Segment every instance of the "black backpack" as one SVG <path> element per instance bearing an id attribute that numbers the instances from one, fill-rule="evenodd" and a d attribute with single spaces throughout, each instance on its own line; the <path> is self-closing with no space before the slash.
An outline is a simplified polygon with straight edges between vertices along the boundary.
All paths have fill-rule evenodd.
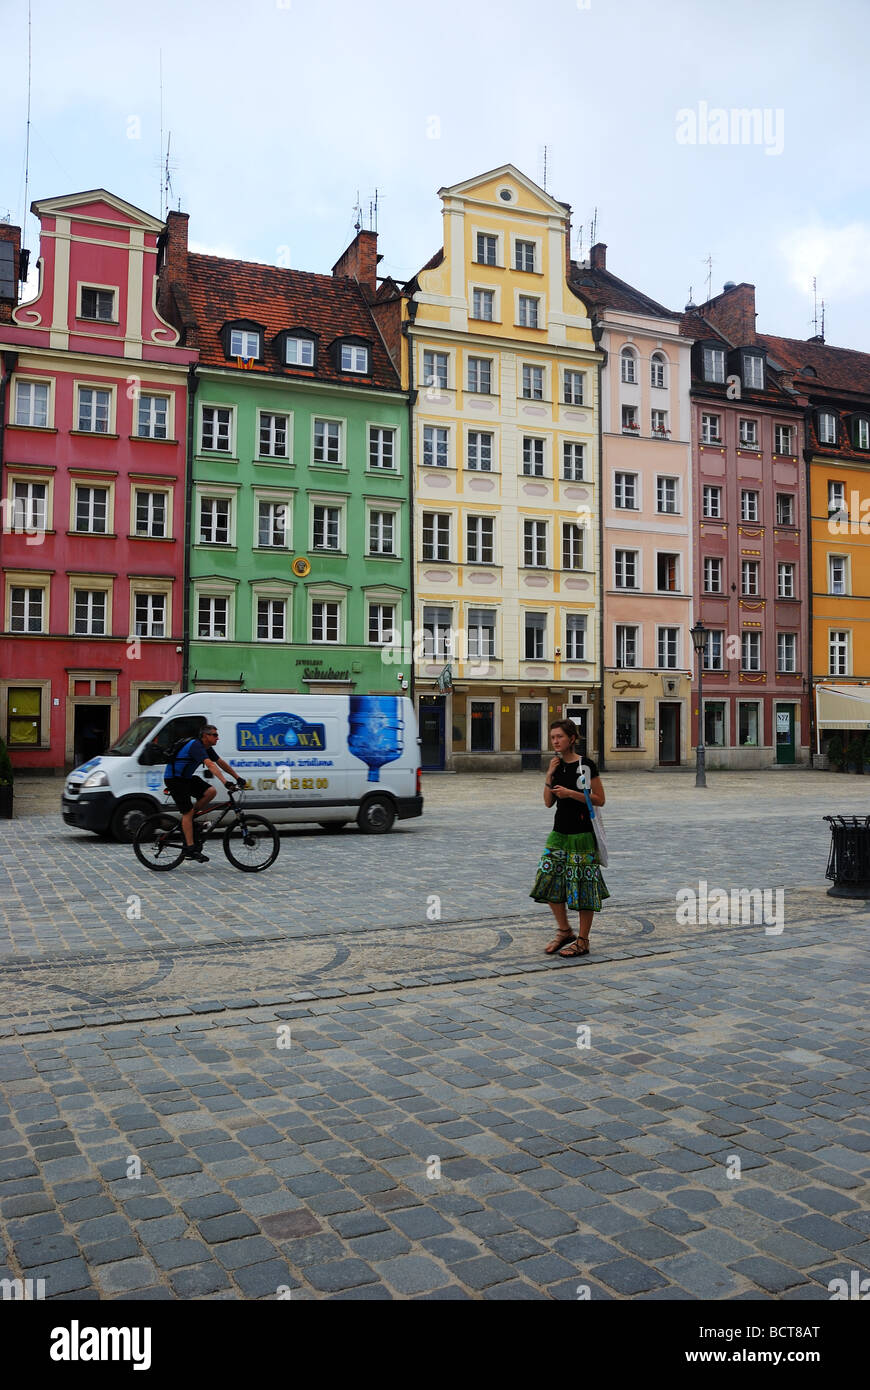
<path id="1" fill-rule="evenodd" d="M 176 760 L 182 749 L 190 743 L 196 741 L 197 735 L 188 735 L 176 741 L 169 750 L 167 758 L 167 765 L 171 767 L 172 771 L 171 775 L 176 776 L 180 775 L 176 770 Z"/>

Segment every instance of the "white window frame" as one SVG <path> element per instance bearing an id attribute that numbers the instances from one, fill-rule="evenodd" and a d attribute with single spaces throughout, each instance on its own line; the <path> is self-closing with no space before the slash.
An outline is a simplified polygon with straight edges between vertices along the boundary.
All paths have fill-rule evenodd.
<path id="1" fill-rule="evenodd" d="M 401 559 L 401 513 L 398 505 L 391 505 L 385 500 L 380 500 L 366 504 L 366 517 L 365 522 L 366 556 L 376 559 Z M 375 550 L 371 548 L 373 520 L 375 516 L 391 518 L 390 533 L 392 548 L 388 550 Z M 386 529 L 382 520 L 378 526 L 379 534 L 386 534 Z"/>
<path id="2" fill-rule="evenodd" d="M 656 474 L 656 513 L 660 515 L 680 515 L 682 510 L 680 480 L 679 476 Z M 672 499 L 667 496 L 669 489 L 673 494 Z M 671 500 L 674 505 L 668 505 Z M 672 484 L 672 489 L 668 488 Z"/>
<path id="3" fill-rule="evenodd" d="M 672 593 L 676 594 L 683 593 L 683 556 L 681 552 L 675 552 L 671 550 L 663 551 L 656 549 L 655 554 L 655 561 L 656 593 Z M 675 585 L 673 589 L 659 587 L 659 562 L 661 558 L 667 556 L 672 557 L 676 561 L 675 568 Z"/>
<path id="4" fill-rule="evenodd" d="M 494 467 L 495 459 L 495 431 L 487 429 L 466 428 L 465 466 L 470 471 L 490 473 L 496 471 Z M 479 441 L 485 437 L 489 439 L 489 461 L 487 465 L 482 462 L 482 449 Z M 472 448 L 472 437 L 476 438 L 476 462 L 472 462 L 473 455 Z"/>
<path id="5" fill-rule="evenodd" d="M 366 607 L 366 645 L 381 647 L 392 644 L 397 640 L 397 623 L 396 614 L 398 605 L 396 601 L 376 598 L 367 598 Z M 374 610 L 378 610 L 377 622 L 379 635 L 373 638 L 371 634 L 372 618 Z M 392 615 L 389 628 L 385 628 L 383 614 L 388 609 Z"/>
<path id="6" fill-rule="evenodd" d="M 795 598 L 795 582 L 796 566 L 794 562 L 787 562 L 777 561 L 777 598 Z"/>
<path id="7" fill-rule="evenodd" d="M 833 513 L 845 513 L 846 508 L 845 495 L 845 481 L 835 480 L 828 480 L 828 510 L 829 516 Z"/>
<path id="8" fill-rule="evenodd" d="M 650 414 L 650 425 L 652 437 L 660 437 L 667 436 L 670 432 L 667 422 L 668 418 L 668 414 L 667 410 L 658 408 L 652 408 Z"/>
<path id="9" fill-rule="evenodd" d="M 346 469 L 346 451 L 347 421 L 343 418 L 324 415 L 312 416 L 311 425 L 311 466 L 315 468 L 323 468 L 331 470 Z M 324 433 L 324 439 L 327 443 L 326 454 L 331 453 L 332 428 L 337 426 L 338 434 L 338 459 L 334 461 L 328 458 L 320 458 L 316 457 L 317 441 L 317 430 L 318 424 L 329 427 Z"/>
<path id="10" fill-rule="evenodd" d="M 76 380 L 74 384 L 75 418 L 72 432 L 91 436 L 107 438 L 116 436 L 116 406 L 117 388 L 116 384 L 99 381 Z M 82 391 L 108 395 L 108 407 L 105 430 L 82 428 Z M 94 398 L 91 419 L 96 422 L 97 418 L 97 402 Z"/>
<path id="11" fill-rule="evenodd" d="M 780 631 L 777 634 L 777 672 L 791 674 L 797 673 L 797 633 Z M 784 653 L 790 648 L 790 663 L 783 660 Z"/>
<path id="12" fill-rule="evenodd" d="M 625 403 L 621 405 L 621 429 L 622 433 L 632 436 L 639 436 L 640 432 L 639 407 L 634 404 L 627 404 Z"/>
<path id="13" fill-rule="evenodd" d="M 540 478 L 550 476 L 547 470 L 547 436 L 523 435 L 522 440 L 521 463 L 521 477 Z"/>
<path id="14" fill-rule="evenodd" d="M 759 504 L 759 490 L 743 488 L 741 492 L 741 505 L 740 510 L 742 523 L 755 524 L 760 523 Z"/>
<path id="15" fill-rule="evenodd" d="M 314 367 L 316 351 L 316 344 L 314 338 L 289 333 L 285 339 L 284 352 L 284 364 L 291 366 Z M 295 345 L 296 352 L 292 359 L 290 355 L 291 344 Z M 308 350 L 300 357 L 298 350 L 300 347 Z M 307 356 L 311 360 L 305 360 Z"/>
<path id="16" fill-rule="evenodd" d="M 234 640 L 234 589 L 200 588 L 196 586 L 195 591 L 195 607 L 193 618 L 191 640 L 198 642 L 228 642 Z M 200 633 L 200 607 L 202 603 L 212 605 L 222 601 L 226 603 L 226 630 L 223 636 L 217 635 L 214 630 L 217 624 L 213 607 L 209 619 L 210 631 L 204 635 Z"/>
<path id="17" fill-rule="evenodd" d="M 284 595 L 258 592 L 252 592 L 252 640 L 280 645 L 289 642 L 288 619 L 288 596 Z M 273 618 L 272 605 L 279 605 L 281 615 L 283 632 L 281 636 L 272 636 Z M 268 629 L 269 635 L 263 637 L 260 633 L 260 604 L 269 604 L 268 621 Z"/>
<path id="18" fill-rule="evenodd" d="M 341 646 L 345 641 L 346 605 L 347 595 L 346 590 L 330 590 L 327 586 L 319 587 L 314 590 L 309 590 L 308 619 L 308 640 L 311 645 L 324 646 Z M 314 636 L 314 624 L 315 608 L 322 605 L 335 605 L 337 609 L 337 634 L 334 638 L 326 636 L 318 638 Z M 327 619 L 328 614 L 322 616 Z"/>
<path id="19" fill-rule="evenodd" d="M 452 604 L 447 603 L 426 602 L 422 603 L 421 624 L 423 632 L 424 661 L 439 661 L 449 660 L 454 654 L 455 610 Z M 426 630 L 429 625 L 432 629 L 432 651 L 426 651 L 427 638 Z M 427 613 L 439 615 L 427 622 Z M 448 622 L 443 621 L 445 612 L 448 616 Z"/>
<path id="20" fill-rule="evenodd" d="M 371 351 L 368 345 L 364 344 L 348 342 L 342 342 L 340 346 L 339 359 L 340 372 L 366 375 L 370 373 Z"/>
<path id="21" fill-rule="evenodd" d="M 722 444 L 721 425 L 721 415 L 708 412 L 702 412 L 701 419 L 701 442 L 705 444 Z"/>
<path id="22" fill-rule="evenodd" d="M 278 460 L 284 463 L 289 463 L 291 456 L 291 435 L 293 416 L 287 412 L 259 409 L 257 413 L 256 429 L 257 433 L 257 459 Z M 282 453 L 273 448 L 264 453 L 263 445 L 264 421 L 270 422 L 266 428 L 269 436 L 268 443 L 275 444 L 277 432 L 276 422 L 282 421 L 284 426 L 284 448 Z"/>
<path id="23" fill-rule="evenodd" d="M 722 485 L 710 484 L 703 484 L 702 489 L 702 518 L 718 520 L 722 518 L 722 501 L 723 489 Z M 709 504 L 715 501 L 716 512 L 707 510 Z"/>
<path id="24" fill-rule="evenodd" d="M 73 476 L 70 480 L 70 517 L 69 528 L 70 532 L 80 536 L 87 535 L 105 537 L 114 536 L 114 481 L 98 477 L 79 477 Z M 97 491 L 106 492 L 106 513 L 105 530 L 83 529 L 78 528 L 78 495 L 80 490 L 93 492 Z M 93 520 L 93 497 L 90 506 L 90 520 Z"/>
<path id="25" fill-rule="evenodd" d="M 819 433 L 819 443 L 825 445 L 836 445 L 838 434 L 838 418 L 835 412 L 820 411 L 818 415 Z"/>
<path id="26" fill-rule="evenodd" d="M 196 491 L 196 546 L 219 546 L 223 548 L 232 548 L 235 543 L 235 520 L 234 493 L 219 489 L 213 490 L 206 483 Z M 204 508 L 208 503 L 210 514 L 210 526 L 212 531 L 216 533 L 222 528 L 218 525 L 218 509 L 211 504 L 226 504 L 226 522 L 227 540 L 203 539 L 203 516 Z"/>
<path id="27" fill-rule="evenodd" d="M 745 448 L 758 449 L 758 420 L 752 418 L 740 417 L 738 423 L 739 446 Z"/>
<path id="28" fill-rule="evenodd" d="M 465 558 L 467 564 L 493 565 L 497 563 L 496 553 L 497 533 L 496 519 L 493 515 L 484 513 L 465 513 Z M 491 553 L 489 558 L 484 558 L 484 551 L 487 545 Z M 472 529 L 477 533 L 472 538 Z M 472 528 L 472 523 L 478 524 Z M 485 534 L 488 529 L 488 539 Z"/>
<path id="29" fill-rule="evenodd" d="M 672 625 L 656 625 L 656 670 L 680 670 L 682 665 L 681 659 L 681 627 Z M 673 634 L 673 660 L 664 662 L 660 659 L 663 653 L 662 642 L 664 634 Z M 669 652 L 665 648 L 664 655 L 669 656 Z M 672 638 L 666 638 L 669 644 Z"/>
<path id="30" fill-rule="evenodd" d="M 236 407 L 222 402 L 204 401 L 199 401 L 198 420 L 198 453 L 227 458 L 234 458 L 236 454 Z M 205 447 L 205 414 L 206 410 L 214 412 L 225 411 L 229 413 L 227 448 Z M 218 439 L 221 437 L 219 428 L 214 438 Z M 214 426 L 218 426 L 218 421 L 215 415 L 213 422 Z"/>
<path id="31" fill-rule="evenodd" d="M 563 382 L 562 403 L 571 406 L 581 406 L 585 405 L 586 389 L 586 372 L 572 368 L 564 368 L 563 373 Z M 576 386 L 579 381 L 579 398 L 576 393 Z"/>
<path id="32" fill-rule="evenodd" d="M 588 653 L 588 614 L 575 612 L 565 614 L 565 661 L 586 661 L 590 659 Z M 572 644 L 571 637 L 575 639 L 579 636 L 581 640 Z M 577 623 L 575 627 L 570 626 L 572 622 Z"/>
<path id="33" fill-rule="evenodd" d="M 631 385 L 639 385 L 639 374 L 638 370 L 639 356 L 636 348 L 625 344 L 620 350 L 620 380 L 622 384 Z"/>
<path id="34" fill-rule="evenodd" d="M 254 329 L 231 328 L 229 334 L 229 357 L 234 358 L 260 360 L 262 355 L 262 334 L 260 330 Z M 237 337 L 241 339 L 241 344 L 237 349 L 232 344 Z M 250 339 L 253 340 L 256 350 L 252 352 Z"/>
<path id="35" fill-rule="evenodd" d="M 397 426 L 372 423 L 367 424 L 367 470 L 379 474 L 395 474 L 399 472 L 399 431 Z M 390 463 L 382 462 L 386 455 L 384 445 L 388 436 L 390 440 Z M 373 445 L 377 457 L 380 462 L 373 462 Z"/>
<path id="36" fill-rule="evenodd" d="M 849 574 L 849 559 L 848 555 L 829 553 L 827 559 L 828 593 L 833 596 L 845 596 L 850 593 Z M 842 575 L 839 580 L 835 579 L 835 571 L 838 567 Z M 842 587 L 835 587 L 838 583 Z"/>
<path id="37" fill-rule="evenodd" d="M 99 637 L 112 636 L 112 596 L 113 580 L 81 575 L 70 576 L 69 590 L 70 600 L 70 611 L 69 634 L 75 637 Z M 90 601 L 97 596 L 102 598 L 103 614 L 103 632 L 94 632 L 91 626 L 93 619 L 93 603 L 89 601 L 87 605 L 88 627 L 82 632 L 76 631 L 78 599 L 79 595 L 87 595 Z"/>
<path id="38" fill-rule="evenodd" d="M 547 519 L 524 517 L 522 521 L 522 558 L 521 567 L 525 569 L 549 569 L 549 527 Z M 543 561 L 539 558 L 543 553 Z"/>
<path id="39" fill-rule="evenodd" d="M 567 481 L 585 481 L 586 446 L 584 442 L 574 440 L 562 439 L 562 480 Z"/>
<path id="40" fill-rule="evenodd" d="M 542 331 L 545 326 L 544 316 L 542 308 L 543 301 L 540 295 L 516 291 L 515 320 L 515 325 L 526 329 Z"/>
<path id="41" fill-rule="evenodd" d="M 546 391 L 547 385 L 545 368 L 541 365 L 529 363 L 522 363 L 520 378 L 520 400 L 543 401 L 547 399 Z"/>
<path id="42" fill-rule="evenodd" d="M 484 285 L 472 285 L 469 294 L 469 318 L 476 322 L 500 322 L 499 291 L 493 287 Z M 484 307 L 484 300 L 488 303 L 492 313 L 488 315 L 478 314 L 477 309 Z M 479 306 L 477 296 L 481 297 Z"/>
<path id="43" fill-rule="evenodd" d="M 723 593 L 724 577 L 724 563 L 722 557 L 706 556 L 703 559 L 703 593 L 708 594 L 719 594 Z"/>
<path id="44" fill-rule="evenodd" d="M 641 590 L 641 551 L 622 547 L 616 547 L 614 551 L 614 576 L 613 587 L 618 590 L 632 592 Z M 624 580 L 631 569 L 633 573 L 634 583 L 620 582 L 620 575 Z"/>
<path id="45" fill-rule="evenodd" d="M 293 517 L 293 494 L 288 492 L 255 488 L 253 495 L 253 528 L 252 549 L 280 553 L 292 549 Z M 260 538 L 260 510 L 263 506 L 284 509 L 284 541 L 282 545 L 263 545 Z"/>
<path id="46" fill-rule="evenodd" d="M 497 649 L 498 609 L 469 604 L 466 609 L 467 661 L 472 662 L 482 662 L 497 659 Z M 491 625 L 488 623 L 472 622 L 472 614 L 489 613 L 492 619 Z M 481 636 L 486 633 L 490 636 L 482 641 Z"/>
<path id="47" fill-rule="evenodd" d="M 129 633 L 133 636 L 163 640 L 171 639 L 173 631 L 172 626 L 172 581 L 162 580 L 156 577 L 151 579 L 131 582 L 130 595 Z M 138 598 L 150 599 L 157 598 L 162 599 L 163 620 L 162 625 L 164 629 L 163 633 L 155 634 L 150 631 L 139 633 L 137 629 L 136 607 Z M 147 604 L 148 614 L 146 624 L 150 628 L 153 622 L 152 603 Z"/>
<path id="48" fill-rule="evenodd" d="M 450 389 L 451 354 L 440 349 L 430 348 L 423 348 L 421 354 L 421 370 L 420 385 L 428 392 L 432 392 L 436 396 L 442 391 Z M 433 370 L 427 372 L 427 357 L 432 359 Z"/>
<path id="49" fill-rule="evenodd" d="M 703 347 L 703 379 L 709 382 L 724 383 L 725 377 L 725 350 L 721 348 Z"/>
<path id="50" fill-rule="evenodd" d="M 668 381 L 668 368 L 669 364 L 666 354 L 660 350 L 655 350 L 650 356 L 650 385 L 652 389 L 667 389 Z"/>
<path id="51" fill-rule="evenodd" d="M 427 563 L 452 563 L 455 552 L 453 535 L 454 527 L 454 516 L 452 512 L 431 511 L 427 509 L 421 511 L 420 550 L 421 559 Z M 436 553 L 430 556 L 425 553 L 427 545 L 426 530 L 431 528 L 432 534 L 431 544 Z M 437 553 L 443 547 L 446 529 L 447 553 L 446 557 Z M 433 527 L 427 528 L 426 517 L 433 518 Z M 446 520 L 446 527 L 442 523 Z"/>
<path id="52" fill-rule="evenodd" d="M 451 467 L 451 427 L 439 424 L 423 424 L 422 429 L 420 463 L 420 467 L 444 469 Z M 432 461 L 427 461 L 426 456 L 428 450 L 432 456 Z M 443 449 L 444 462 L 438 461 Z"/>
<path id="53" fill-rule="evenodd" d="M 309 539 L 309 547 L 311 551 L 320 554 L 340 555 L 346 553 L 346 500 L 327 495 L 310 496 Z M 338 542 L 337 546 L 316 545 L 315 540 L 316 515 L 318 510 L 337 511 L 338 515 L 337 538 Z M 328 536 L 330 528 L 331 520 L 328 516 L 325 520 L 324 536 Z"/>
<path id="54" fill-rule="evenodd" d="M 5 512 L 3 516 L 3 530 L 7 534 L 45 535 L 53 529 L 53 474 L 43 475 L 15 471 L 14 466 L 7 476 L 8 491 Z M 45 489 L 44 499 L 34 499 L 31 490 L 34 486 Z M 16 498 L 16 489 L 23 486 L 28 490 L 25 498 Z M 40 523 L 39 508 L 33 506 L 36 501 L 42 501 L 44 512 Z"/>
<path id="55" fill-rule="evenodd" d="M 711 671 L 723 671 L 725 658 L 725 630 L 716 628 L 707 630 L 702 651 L 703 670 Z"/>
<path id="56" fill-rule="evenodd" d="M 14 382 L 15 386 L 13 408 L 10 414 L 10 426 L 17 428 L 42 429 L 54 429 L 54 379 L 15 375 Z M 43 388 L 47 392 L 46 401 L 46 417 L 44 425 L 35 423 L 34 418 L 36 413 L 34 409 L 36 388 Z M 27 414 L 28 420 L 19 421 L 20 395 L 22 388 L 27 388 L 29 395 Z"/>
<path id="57" fill-rule="evenodd" d="M 561 566 L 562 570 L 576 571 L 586 569 L 586 528 L 573 521 L 562 520 L 562 537 Z M 574 563 L 575 554 L 579 555 L 579 563 Z M 566 564 L 566 553 L 569 558 Z"/>
<path id="58" fill-rule="evenodd" d="M 829 675 L 834 676 L 846 676 L 852 674 L 852 667 L 851 652 L 852 646 L 850 629 L 828 629 L 828 653 Z M 835 653 L 843 660 L 835 660 Z M 844 669 L 837 669 L 841 664 Z"/>
<path id="59" fill-rule="evenodd" d="M 148 389 L 139 391 L 134 399 L 135 423 L 134 438 L 170 442 L 174 441 L 174 392 L 164 393 Z M 157 411 L 156 406 L 158 402 L 165 402 L 165 418 L 162 433 L 157 433 Z M 147 419 L 143 422 L 143 405 L 147 406 Z M 147 428 L 143 429 L 143 423 Z"/>
<path id="60" fill-rule="evenodd" d="M 741 584 L 740 593 L 742 597 L 759 597 L 761 592 L 761 565 L 759 559 L 741 559 Z"/>
<path id="61" fill-rule="evenodd" d="M 757 390 L 764 390 L 764 357 L 756 353 L 744 353 L 743 358 L 743 384 L 746 389 Z"/>
<path id="62" fill-rule="evenodd" d="M 473 233 L 474 239 L 474 251 L 473 264 L 491 267 L 498 267 L 502 265 L 502 261 L 500 257 L 501 243 L 502 238 L 500 233 L 488 230 L 475 228 Z M 482 239 L 487 243 L 484 258 L 480 255 Z M 489 252 L 491 248 L 493 258 L 489 259 Z"/>
<path id="63" fill-rule="evenodd" d="M 740 667 L 741 671 L 749 673 L 757 673 L 762 671 L 762 633 L 758 630 L 741 629 L 741 650 Z"/>
<path id="64" fill-rule="evenodd" d="M 523 610 L 522 647 L 522 660 L 529 661 L 547 661 L 547 644 L 550 627 L 550 615 L 544 610 Z M 541 635 L 541 652 L 530 655 L 527 650 L 527 639 L 530 632 Z M 529 625 L 528 618 L 544 618 L 544 626 L 537 623 Z M 519 715 L 519 701 L 516 711 Z M 528 701 L 528 703 L 535 703 L 535 701 Z"/>
<path id="65" fill-rule="evenodd" d="M 171 487 L 148 482 L 140 484 L 135 482 L 131 488 L 130 531 L 131 538 L 144 539 L 169 540 L 173 539 L 172 513 L 174 492 Z M 138 530 L 138 501 L 140 494 L 152 498 L 159 496 L 163 498 L 164 516 L 164 535 L 155 537 L 151 529 L 153 508 L 150 501 L 148 505 L 149 529 L 143 533 Z"/>
<path id="66" fill-rule="evenodd" d="M 7 571 L 4 576 L 5 584 L 5 606 L 4 623 L 5 631 L 19 636 L 28 635 L 44 635 L 49 631 L 51 575 L 34 571 Z M 29 596 L 25 600 L 24 628 L 12 628 L 12 602 L 13 590 L 24 589 Z M 31 630 L 27 625 L 30 614 L 31 600 L 29 594 L 40 593 L 40 628 Z"/>
<path id="67" fill-rule="evenodd" d="M 795 508 L 796 495 L 792 493 L 776 493 L 776 524 L 779 526 L 794 526 L 795 522 L 796 506 Z M 788 501 L 789 520 L 784 520 L 781 515 L 781 501 Z"/>
<path id="68" fill-rule="evenodd" d="M 494 359 L 476 354 L 467 354 L 466 359 L 466 390 L 469 394 L 482 395 L 493 395 L 493 373 Z M 486 390 L 479 383 L 488 378 L 489 383 Z M 481 369 L 486 368 L 486 373 Z"/>
<path id="69" fill-rule="evenodd" d="M 792 438 L 793 440 L 793 425 L 774 424 L 774 453 L 781 456 L 791 456 L 793 453 Z M 783 448 L 784 443 L 787 447 Z"/>
<path id="70" fill-rule="evenodd" d="M 615 470 L 613 480 L 614 509 L 640 511 L 640 481 L 638 473 L 631 473 L 624 470 Z M 635 500 L 630 503 L 626 500 L 630 493 Z M 629 488 L 627 484 L 628 479 L 633 480 Z"/>
<path id="71" fill-rule="evenodd" d="M 642 654 L 641 625 L 619 623 L 614 625 L 614 652 L 616 669 L 637 669 L 639 665 L 638 657 Z M 628 661 L 630 647 L 632 659 Z"/>
<path id="72" fill-rule="evenodd" d="M 91 323 L 112 324 L 116 325 L 120 322 L 118 316 L 119 304 L 119 285 L 100 284 L 90 281 L 78 281 L 76 291 L 76 318 Z M 98 294 L 110 293 L 112 297 L 111 312 L 111 317 L 84 315 L 83 310 L 83 293 L 87 290 L 93 291 Z"/>
<path id="73" fill-rule="evenodd" d="M 541 238 L 512 234 L 511 239 L 511 268 L 516 272 L 526 274 L 539 273 L 541 268 Z M 532 247 L 532 266 L 517 263 L 521 259 L 519 247 L 527 248 Z M 525 255 L 524 251 L 522 258 L 524 261 Z"/>

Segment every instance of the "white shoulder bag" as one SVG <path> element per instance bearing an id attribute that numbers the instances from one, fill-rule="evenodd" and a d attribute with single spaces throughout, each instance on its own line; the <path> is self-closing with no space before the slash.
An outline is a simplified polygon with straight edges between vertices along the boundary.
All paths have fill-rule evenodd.
<path id="1" fill-rule="evenodd" d="M 590 781 L 588 766 L 583 765 L 578 783 L 583 790 L 597 846 L 600 865 L 604 867 L 608 866 L 608 854 L 606 837 L 602 817 L 601 808 L 594 806 L 589 795 Z"/>

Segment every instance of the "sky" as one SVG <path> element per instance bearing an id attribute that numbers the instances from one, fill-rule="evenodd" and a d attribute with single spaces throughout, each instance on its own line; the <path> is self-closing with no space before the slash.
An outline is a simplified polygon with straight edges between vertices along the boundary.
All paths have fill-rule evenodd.
<path id="1" fill-rule="evenodd" d="M 866 55 L 870 46 L 870 0 L 592 0 L 425 0 L 150 0 L 147 8 L 122 0 L 32 0 L 32 81 L 29 200 L 102 187 L 157 216 L 161 211 L 161 169 L 171 131 L 171 206 L 187 211 L 193 249 L 327 273 L 352 237 L 358 195 L 366 218 L 377 189 L 380 273 L 409 279 L 442 243 L 439 189 L 509 162 L 540 183 L 554 196 L 573 207 L 573 254 L 588 250 L 593 215 L 611 271 L 675 310 L 719 292 L 727 279 L 755 283 L 759 331 L 806 339 L 814 332 L 812 276 L 816 276 L 828 343 L 870 351 L 870 109 L 866 100 Z M 0 105 L 0 215 L 19 223 L 23 214 L 27 92 L 27 0 L 0 0 L 0 22 L 7 59 Z M 25 241 L 35 249 L 35 222 L 29 216 Z"/>

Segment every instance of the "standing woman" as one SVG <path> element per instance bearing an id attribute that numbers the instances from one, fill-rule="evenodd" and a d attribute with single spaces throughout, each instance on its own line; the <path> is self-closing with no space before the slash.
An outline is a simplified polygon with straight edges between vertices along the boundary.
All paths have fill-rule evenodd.
<path id="1" fill-rule="evenodd" d="M 596 842 L 583 790 L 577 786 L 581 771 L 586 768 L 590 784 L 589 795 L 593 806 L 604 806 L 605 796 L 596 764 L 575 751 L 579 732 L 572 720 L 561 720 L 550 724 L 551 745 L 554 751 L 545 779 L 543 796 L 545 807 L 557 807 L 553 828 L 540 861 L 531 897 L 536 901 L 548 903 L 556 920 L 558 934 L 545 948 L 546 954 L 573 957 L 589 954 L 588 940 L 594 912 L 599 911 L 603 900 L 610 896 L 601 874 Z M 568 920 L 568 910 L 579 911 L 579 935 L 575 938 Z"/>

